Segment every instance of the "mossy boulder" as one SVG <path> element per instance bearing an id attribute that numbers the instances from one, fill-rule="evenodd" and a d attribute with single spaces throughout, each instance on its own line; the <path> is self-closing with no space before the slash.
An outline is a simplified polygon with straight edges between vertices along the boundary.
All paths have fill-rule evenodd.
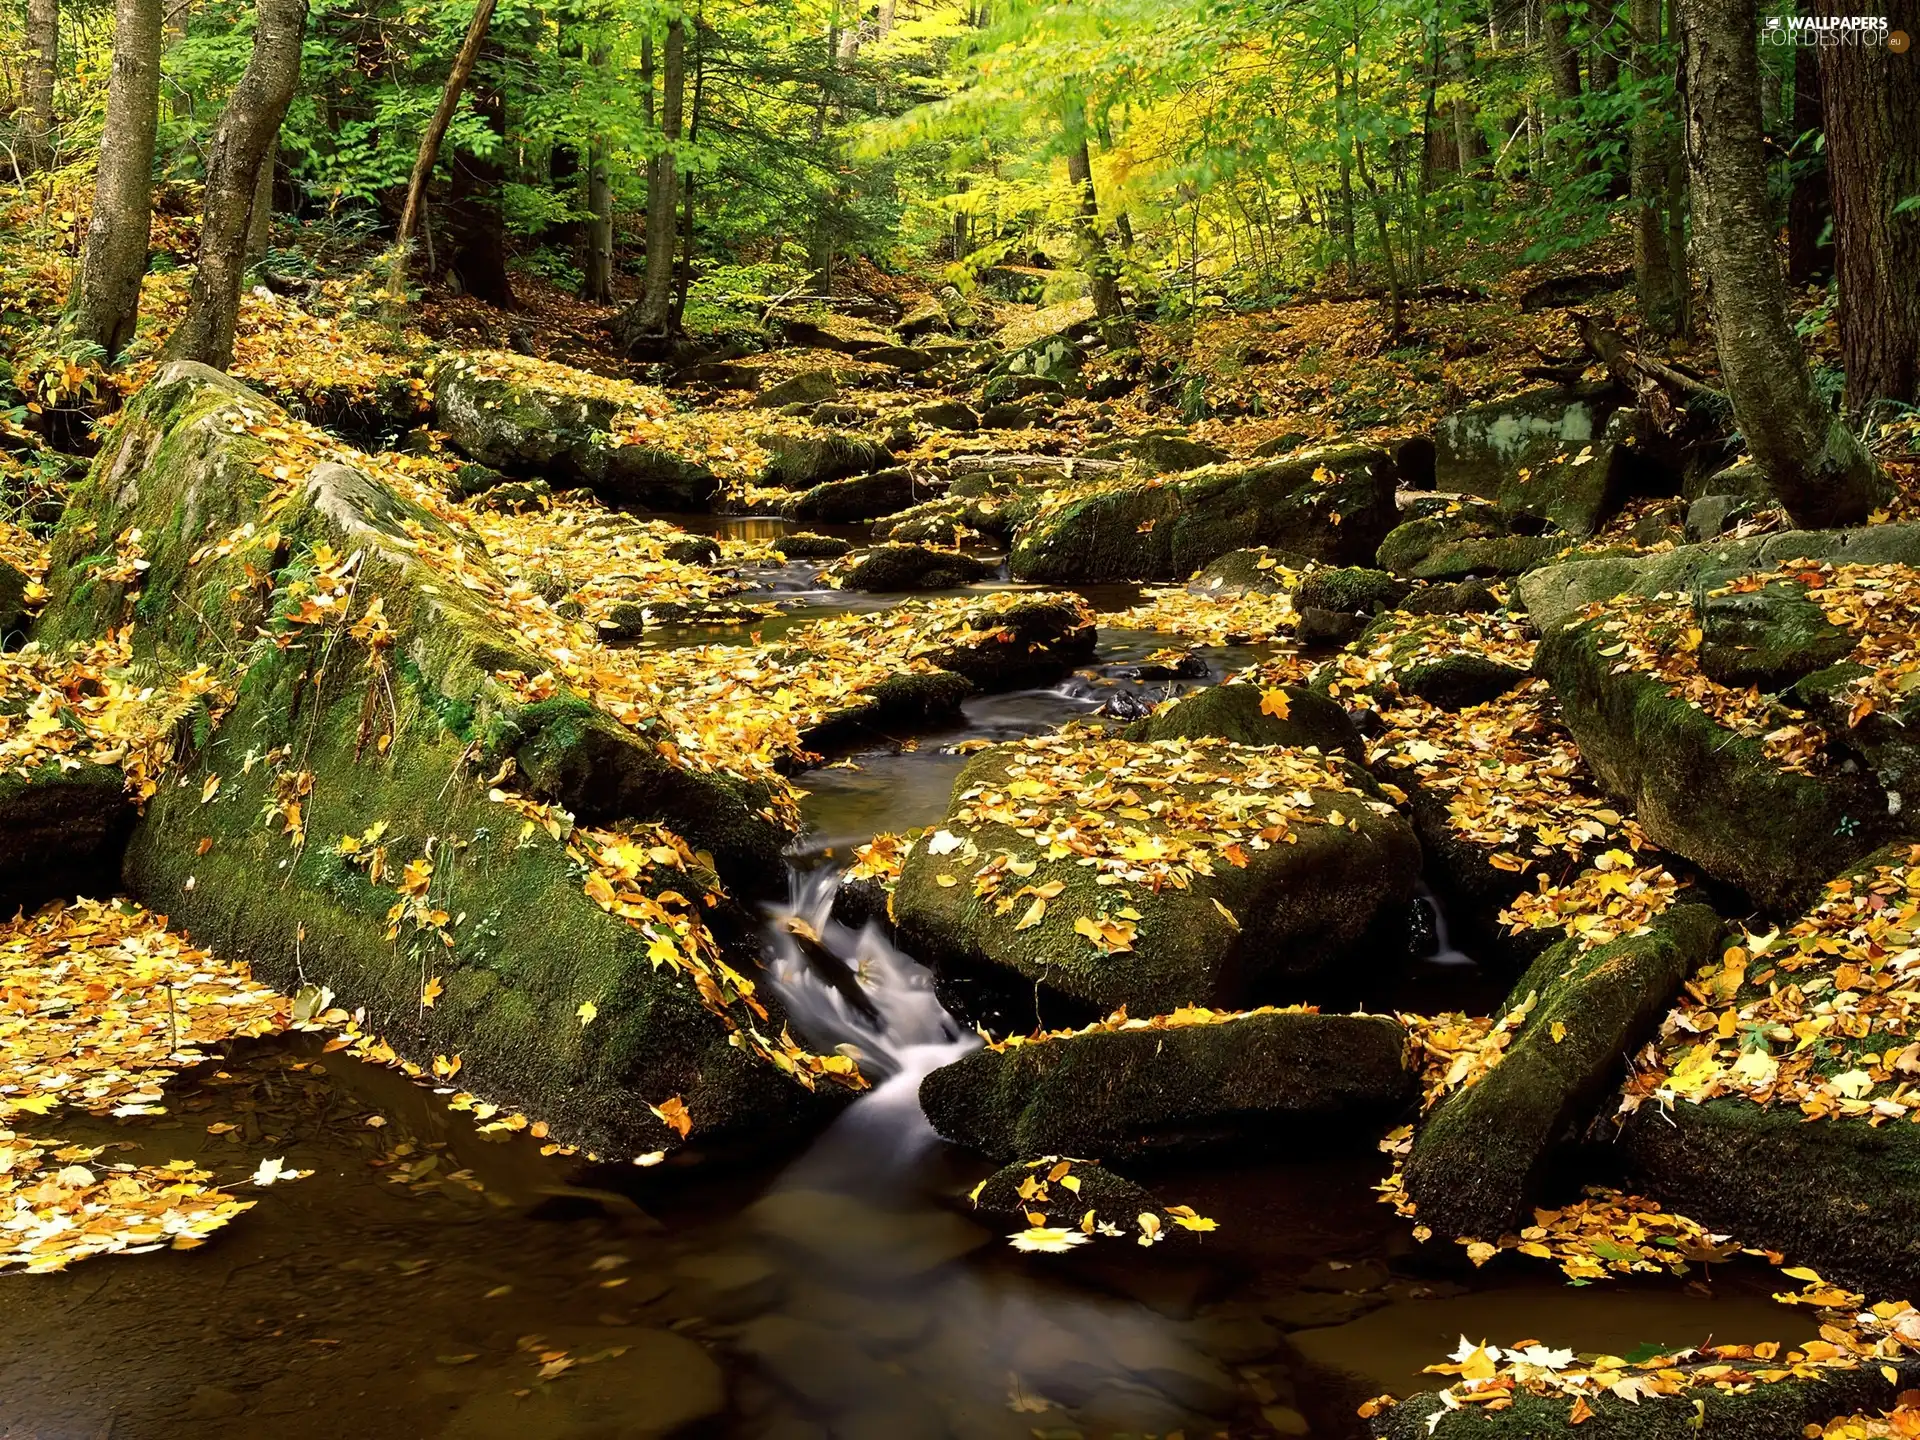
<path id="1" fill-rule="evenodd" d="M 1300 573 L 1310 563 L 1298 556 L 1265 547 L 1250 547 L 1229 552 L 1211 561 L 1192 577 L 1192 588 L 1211 594 L 1236 594 L 1250 592 L 1269 594 L 1289 593 L 1297 587 Z"/>
<path id="2" fill-rule="evenodd" d="M 797 403 L 816 404 L 832 401 L 838 397 L 839 387 L 836 374 L 832 369 L 822 368 L 803 371 L 764 387 L 755 395 L 754 404 L 758 408 L 777 409 Z"/>
<path id="3" fill-rule="evenodd" d="M 1790 531 L 1742 540 L 1722 540 L 1645 556 L 1618 556 L 1573 560 L 1532 570 L 1515 584 L 1515 595 L 1542 634 L 1575 621 L 1590 604 L 1624 594 L 1648 596 L 1664 592 L 1680 593 L 1721 584 L 1740 575 L 1774 569 L 1784 562 L 1802 558 L 1839 564 L 1920 564 L 1920 524 L 1886 524 L 1834 531 Z"/>
<path id="4" fill-rule="evenodd" d="M 1544 952 L 1507 997 L 1508 1011 L 1528 1007 L 1498 1064 L 1475 1082 L 1449 1095 L 1421 1124 L 1405 1169 L 1406 1194 L 1416 1203 L 1419 1218 L 1439 1235 L 1494 1239 L 1526 1224 L 1557 1142 L 1582 1127 L 1631 1054 L 1653 1031 L 1687 977 L 1711 958 L 1724 922 L 1706 905 L 1681 905 L 1659 915 L 1646 934 L 1630 935 L 1587 950 L 1572 936 Z"/>
<path id="5" fill-rule="evenodd" d="M 1511 1407 L 1495 1412 L 1482 1405 L 1448 1407 L 1436 1394 L 1417 1394 L 1381 1412 L 1370 1422 L 1375 1440 L 1474 1440 L 1721 1440 L 1789 1440 L 1842 1416 L 1860 1413 L 1878 1414 L 1894 1408 L 1901 1392 L 1920 1382 L 1920 1360 L 1863 1363 L 1858 1369 L 1822 1369 L 1809 1376 L 1757 1384 L 1743 1390 L 1721 1389 L 1707 1383 L 1671 1396 L 1642 1396 L 1630 1401 L 1608 1393 L 1590 1398 L 1591 1417 L 1574 1426 L 1569 1417 L 1573 1403 L 1564 1395 L 1532 1395 L 1516 1389 Z"/>
<path id="6" fill-rule="evenodd" d="M 1293 1154 L 1309 1143 L 1355 1147 L 1371 1142 L 1408 1107 L 1418 1088 L 1406 1059 L 1406 1032 L 1390 1017 L 1292 1012 L 1251 1013 L 1209 1023 L 1103 1028 L 975 1052 L 929 1074 L 920 1084 L 921 1105 L 937 1131 L 946 1138 L 997 1159 L 1048 1153 L 1105 1160 L 1250 1147 L 1284 1148 Z"/>
<path id="7" fill-rule="evenodd" d="M 971 536 L 982 535 L 1004 540 L 1036 508 L 1037 500 L 1033 494 L 999 486 L 968 495 L 950 494 L 940 499 L 926 501 L 875 522 L 874 537 L 912 543 L 926 543 L 950 547 Z"/>
<path id="8" fill-rule="evenodd" d="M 1146 473 L 1154 475 L 1178 473 L 1228 462 L 1231 455 L 1218 447 L 1194 440 L 1178 432 L 1160 432 L 1129 437 L 1090 448 L 1085 452 L 1090 458 L 1130 460 Z"/>
<path id="9" fill-rule="evenodd" d="M 903 467 L 892 467 L 869 474 L 821 482 L 781 506 L 782 513 L 794 520 L 833 523 L 858 522 L 895 514 L 914 505 L 924 493 L 910 472 Z"/>
<path id="10" fill-rule="evenodd" d="M 1650 839 L 1696 864 L 1710 876 L 1743 889 L 1758 904 L 1776 910 L 1794 910 L 1811 897 L 1835 868 L 1858 858 L 1901 831 L 1899 810 L 1875 775 L 1837 766 L 1816 775 L 1785 768 L 1766 753 L 1761 737 L 1728 730 L 1650 673 L 1620 666 L 1610 650 L 1613 636 L 1592 620 L 1548 633 L 1536 650 L 1535 669 L 1550 682 L 1581 755 L 1602 786 L 1632 810 Z"/>
<path id="11" fill-rule="evenodd" d="M 798 531 L 778 537 L 769 543 L 771 548 L 786 560 L 832 558 L 847 554 L 854 548 L 852 542 L 843 538 L 802 531 Z"/>
<path id="12" fill-rule="evenodd" d="M 1094 614 L 1076 597 L 1056 592 L 1022 596 L 1015 604 L 996 606 L 987 601 L 956 616 L 947 638 L 930 638 L 925 652 L 928 659 L 942 669 L 961 675 L 979 690 L 992 691 L 1048 681 L 1085 662 L 1094 652 L 1097 636 Z"/>
<path id="13" fill-rule="evenodd" d="M 1419 848 L 1407 821 L 1374 794 L 1364 775 L 1335 757 L 1197 741 L 1136 742 L 1090 736 L 999 745 L 972 757 L 957 779 L 946 822 L 917 839 L 906 855 L 893 906 L 903 943 L 938 964 L 1000 967 L 1088 1004 L 1145 1014 L 1191 1004 L 1233 1004 L 1250 993 L 1351 993 L 1388 982 L 1394 971 L 1392 936 L 1403 925 L 1419 871 Z M 1144 857 L 1197 852 L 1190 874 L 1176 880 L 1114 856 L 1105 870 L 1083 853 L 1093 841 L 1047 839 L 1098 823 L 1115 808 L 1127 853 Z M 1266 817 L 1256 829 L 1273 840 L 1226 852 L 1220 830 L 1248 824 L 1251 814 Z M 1069 792 L 1053 782 L 1086 766 L 1085 784 Z M 1120 945 L 1085 933 L 1104 917 Z M 1199 836 L 1195 830 L 1209 813 L 1219 816 L 1220 828 Z M 1027 888 L 1048 899 L 1035 911 L 1024 896 Z M 1273 795 L 1282 778 L 1287 801 Z"/>
<path id="14" fill-rule="evenodd" d="M 1374 619 L 1352 648 L 1365 658 L 1367 671 L 1375 678 L 1359 689 L 1381 700 L 1391 701 L 1396 696 L 1414 696 L 1447 711 L 1461 710 L 1499 698 L 1528 680 L 1529 672 L 1524 665 L 1483 650 L 1483 632 L 1475 623 L 1444 614 L 1411 620 L 1392 612 Z M 1322 689 L 1343 675 L 1337 659 L 1310 678 L 1310 688 Z M 1356 682 L 1346 678 L 1345 688 L 1352 688 Z"/>
<path id="15" fill-rule="evenodd" d="M 1610 387 L 1569 389 L 1550 387 L 1454 413 L 1441 422 L 1435 431 L 1434 486 L 1441 491 L 1465 492 L 1495 501 L 1504 511 L 1549 521 L 1573 536 L 1590 536 L 1619 505 L 1627 492 L 1624 451 L 1609 439 L 1608 421 L 1618 408 L 1619 394 Z"/>
<path id="16" fill-rule="evenodd" d="M 980 429 L 980 416 L 963 401 L 949 400 L 918 406 L 910 412 L 909 417 L 914 423 L 936 429 L 968 433 Z"/>
<path id="17" fill-rule="evenodd" d="M 881 443 L 859 435 L 813 430 L 797 431 L 783 430 L 759 433 L 754 439 L 771 456 L 760 482 L 765 485 L 803 491 L 826 482 L 870 473 L 890 465 L 891 455 Z"/>
<path id="18" fill-rule="evenodd" d="M 1696 598 L 1695 608 L 1703 634 L 1697 656 L 1701 672 L 1716 683 L 1739 689 L 1755 686 L 1771 694 L 1843 660 L 1862 638 L 1850 629 L 1833 623 L 1800 583 L 1780 579 L 1753 590 L 1730 591 L 1714 590 Z"/>
<path id="19" fill-rule="evenodd" d="M 29 599 L 33 584 L 27 574 L 10 563 L 0 559 L 0 648 L 11 648 L 24 634 L 32 614 L 32 608 Z"/>
<path id="20" fill-rule="evenodd" d="M 1367 563 L 1395 521 L 1395 471 L 1386 452 L 1362 447 L 1255 465 L 1211 466 L 1168 479 L 1111 479 L 1060 492 L 1018 533 L 1010 560 L 1014 578 L 1039 581 L 1177 580 L 1227 553 L 1253 544 L 1336 565 Z"/>
<path id="21" fill-rule="evenodd" d="M 988 380 L 983 388 L 981 397 L 983 405 L 990 407 L 1037 397 L 1059 398 L 1066 394 L 1065 386 L 1060 380 L 1037 374 L 1003 373 Z"/>
<path id="22" fill-rule="evenodd" d="M 1176 739 L 1219 738 L 1239 745 L 1309 747 L 1357 761 L 1363 758 L 1365 745 L 1343 706 L 1320 693 L 1298 686 L 1282 687 L 1286 714 L 1276 716 L 1261 687 L 1245 684 L 1221 684 L 1193 691 L 1127 727 L 1126 738 L 1143 742 Z"/>
<path id="23" fill-rule="evenodd" d="M 48 632 L 84 638 L 135 618 L 138 655 L 164 672 L 206 662 L 231 679 L 234 699 L 218 725 L 163 777 L 128 841 L 123 878 L 132 894 L 283 989 L 322 984 L 417 1063 L 459 1055 L 460 1083 L 547 1119 L 559 1134 L 616 1154 L 679 1143 L 648 1107 L 680 1094 L 699 1134 L 766 1126 L 792 1116 L 805 1093 L 733 1041 L 738 1032 L 707 1007 L 694 977 L 694 931 L 642 932 L 589 897 L 567 841 L 526 820 L 515 802 L 556 801 L 586 820 L 662 819 L 735 875 L 765 873 L 785 840 L 758 788 L 680 766 L 575 694 L 522 705 L 495 676 L 547 670 L 483 596 L 505 591 L 478 544 L 356 468 L 292 456 L 293 475 L 276 480 L 273 443 L 248 432 L 286 424 L 284 413 L 227 377 L 194 363 L 167 365 L 130 404 L 55 536 Z M 83 562 L 137 528 L 150 566 L 138 597 Z M 716 883 L 705 861 L 662 845 L 675 858 L 633 882 L 640 893 L 669 888 L 695 898 Z M 349 563 L 353 582 L 344 602 L 308 612 L 325 567 Z M 250 546 L 236 528 L 250 523 L 273 537 Z M 423 1007 L 422 986 L 440 977 L 439 1003 Z M 589 1001 L 600 1013 L 589 1025 L 577 1013 Z M 404 866 L 421 888 L 401 894 Z M 684 963 L 662 964 L 662 944 Z"/>
<path id="24" fill-rule="evenodd" d="M 1070 1188 L 1046 1179 L 1061 1163 L 1059 1156 L 1050 1155 L 1038 1160 L 1016 1161 L 989 1175 L 971 1196 L 971 1213 L 974 1219 L 1012 1231 L 1024 1230 L 1034 1223 L 1030 1215 L 1041 1214 L 1048 1225 L 1078 1230 L 1085 1213 L 1092 1211 L 1096 1221 L 1115 1225 L 1130 1236 L 1138 1236 L 1137 1219 L 1143 1212 L 1164 1213 L 1165 1204 L 1148 1190 L 1096 1161 L 1074 1159 L 1068 1171 L 1076 1183 Z M 1192 1233 L 1163 1221 L 1166 1240 L 1177 1242 L 1193 1238 Z"/>
<path id="25" fill-rule="evenodd" d="M 455 357 L 439 367 L 434 380 L 435 423 L 465 455 L 505 473 L 585 485 L 609 503 L 686 510 L 704 509 L 718 488 L 718 480 L 707 466 L 655 445 L 618 443 L 612 434 L 623 410 L 620 401 L 604 392 L 605 381 L 580 371 L 577 385 L 567 384 L 565 366 L 547 366 L 535 378 L 497 374 L 485 363 Z"/>
<path id="26" fill-rule="evenodd" d="M 1299 609 L 1316 608 L 1335 612 L 1369 614 L 1397 607 L 1413 588 L 1410 583 L 1383 570 L 1364 567 L 1335 567 L 1313 569 L 1302 577 L 1294 595 L 1294 605 Z"/>
<path id="27" fill-rule="evenodd" d="M 69 769 L 52 762 L 24 774 L 17 769 L 0 773 L 0 913 L 10 917 L 22 909 L 31 912 L 52 898 L 110 895 L 118 890 L 122 853 L 136 813 L 122 773 L 117 767 L 88 763 Z"/>
<path id="28" fill-rule="evenodd" d="M 1521 575 L 1557 558 L 1571 543 L 1567 537 L 1535 536 L 1499 533 L 1478 519 L 1424 517 L 1399 525 L 1379 544 L 1374 559 L 1380 568 L 1411 579 L 1448 583 L 1469 579 Z"/>
<path id="29" fill-rule="evenodd" d="M 952 589 L 994 576 L 998 568 L 994 563 L 961 553 L 917 544 L 881 544 L 854 556 L 843 566 L 836 566 L 829 576 L 831 583 L 843 590 L 878 592 L 900 592 Z"/>

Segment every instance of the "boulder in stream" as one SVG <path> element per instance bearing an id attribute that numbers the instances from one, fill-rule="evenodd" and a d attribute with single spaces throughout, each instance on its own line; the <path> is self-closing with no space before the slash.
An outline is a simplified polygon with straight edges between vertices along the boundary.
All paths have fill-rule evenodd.
<path id="1" fill-rule="evenodd" d="M 805 491 L 826 482 L 868 474 L 887 466 L 893 457 L 880 442 L 861 436 L 831 431 L 783 429 L 758 433 L 754 439 L 771 457 L 761 480 L 764 485 Z"/>
<path id="2" fill-rule="evenodd" d="M 123 874 L 130 893 L 287 991 L 325 985 L 398 1048 L 473 1087 L 542 1115 L 559 1134 L 614 1154 L 666 1148 L 681 1138 L 650 1109 L 677 1095 L 701 1134 L 780 1123 L 806 1094 L 746 1044 L 751 1016 L 729 981 L 696 900 L 717 884 L 696 845 L 736 875 L 775 866 L 784 837 L 762 787 L 682 765 L 564 686 L 528 703 L 514 684 L 550 669 L 513 627 L 507 589 L 477 542 L 374 474 L 276 441 L 290 423 L 282 411 L 228 377 L 192 362 L 166 365 L 126 410 L 55 535 L 43 641 L 94 638 L 134 618 L 137 657 L 162 675 L 209 663 L 231 684 L 233 700 L 210 735 L 191 743 L 150 799 L 129 840 Z M 86 558 L 138 531 L 150 567 L 135 585 L 99 577 Z M 541 806 L 553 800 L 585 821 L 630 827 L 595 839 Z M 440 981 L 437 1005 L 421 1001 L 427 979 Z"/>
<path id="3" fill-rule="evenodd" d="M 607 502 L 676 510 L 703 510 L 719 486 L 716 476 L 705 465 L 658 444 L 623 438 L 630 417 L 653 418 L 671 409 L 660 393 L 553 363 L 503 352 L 456 356 L 441 365 L 434 378 L 435 422 L 461 451 L 483 464 L 511 474 L 586 485 Z"/>
<path id="4" fill-rule="evenodd" d="M 997 574 L 997 564 L 956 551 L 915 544 L 882 544 L 854 555 L 829 572 L 828 579 L 837 589 L 874 592 L 900 592 L 949 589 L 971 584 Z"/>
<path id="5" fill-rule="evenodd" d="M 1375 1140 L 1411 1103 L 1418 1089 L 1406 1057 L 1406 1031 L 1389 1017 L 1271 1010 L 1231 1014 L 1189 1011 L 1153 1020 L 1114 1022 L 977 1051 L 931 1073 L 921 1082 L 920 1103 L 942 1136 L 1000 1160 L 1040 1153 L 1104 1160 L 1240 1148 L 1354 1147 Z"/>
<path id="6" fill-rule="evenodd" d="M 958 777 L 947 817 L 909 849 L 894 899 L 903 944 L 932 960 L 998 966 L 1092 1005 L 1156 1014 L 1185 1005 L 1233 1003 L 1252 987 L 1355 991 L 1388 977 L 1419 869 L 1419 847 L 1407 822 L 1346 761 L 1302 750 L 1245 747 L 1214 740 L 1131 741 L 1089 733 L 1067 733 L 993 747 L 973 757 Z"/>
<path id="7" fill-rule="evenodd" d="M 1017 536 L 1010 562 L 1014 578 L 1051 583 L 1123 580 L 1179 580 L 1221 556 L 1247 546 L 1269 546 L 1292 555 L 1338 565 L 1368 564 L 1396 518 L 1394 465 L 1384 451 L 1355 447 L 1259 464 L 1210 466 L 1173 477 L 1098 479 L 1053 490 Z"/>
<path id="8" fill-rule="evenodd" d="M 779 508 L 787 518 L 814 523 L 851 523 L 893 515 L 914 505 L 923 493 L 910 471 L 902 467 L 891 467 L 868 474 L 824 481 L 798 494 Z"/>
<path id="9" fill-rule="evenodd" d="M 1713 956 L 1724 922 L 1706 905 L 1681 905 L 1664 911 L 1642 932 L 1589 948 L 1571 936 L 1544 952 L 1509 994 L 1505 1009 L 1511 1038 L 1494 1067 L 1444 1099 L 1420 1126 L 1405 1168 L 1406 1191 L 1417 1207 L 1419 1219 L 1438 1235 L 1495 1239 L 1527 1224 L 1556 1142 L 1583 1125 L 1607 1089 L 1616 1083 L 1625 1059 L 1654 1030 L 1684 981 Z"/>

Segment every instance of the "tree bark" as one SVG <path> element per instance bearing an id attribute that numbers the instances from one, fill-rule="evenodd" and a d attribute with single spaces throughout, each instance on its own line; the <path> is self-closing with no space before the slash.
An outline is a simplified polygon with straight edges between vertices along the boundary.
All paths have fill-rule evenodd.
<path id="1" fill-rule="evenodd" d="M 165 358 L 196 360 L 223 371 L 230 365 L 251 215 L 259 174 L 298 83 L 307 0 L 258 0 L 252 54 L 215 131 L 209 159 L 198 258 L 190 288 L 188 312 L 165 346 Z"/>
<path id="2" fill-rule="evenodd" d="M 596 135 L 591 139 L 588 154 L 588 209 L 590 213 L 586 225 L 586 248 L 582 298 L 592 303 L 607 304 L 612 301 L 613 197 L 604 139 Z M 608 63 L 608 52 L 602 47 L 595 50 L 591 63 L 597 72 L 604 71 Z"/>
<path id="3" fill-rule="evenodd" d="M 1920 403 L 1920 210 L 1894 214 L 1901 201 L 1920 195 L 1920 56 L 1882 46 L 1822 46 L 1820 62 L 1829 185 L 1834 215 L 1835 269 L 1839 292 L 1839 319 L 1849 412 L 1860 415 L 1878 400 Z M 1920 0 L 1883 0 L 1880 10 L 1895 31 L 1920 35 Z M 1822 15 L 1840 15 L 1832 0 L 1819 0 Z"/>
<path id="4" fill-rule="evenodd" d="M 151 212 L 151 175 L 157 124 L 161 12 L 161 0 L 117 0 L 110 88 L 90 224 L 79 276 L 74 291 L 72 330 L 101 347 L 110 365 L 135 335 L 141 284 L 147 266 Z"/>
<path id="5" fill-rule="evenodd" d="M 1600 0 L 1591 13 L 1595 18 L 1589 43 L 1588 66 L 1589 91 L 1596 94 L 1611 92 L 1617 85 L 1621 69 L 1620 50 L 1622 39 L 1617 10 L 1611 0 Z"/>
<path id="6" fill-rule="evenodd" d="M 479 0 L 442 92 L 440 100 L 422 137 L 410 179 L 396 241 L 397 252 L 388 287 L 389 297 L 396 303 L 404 302 L 407 250 L 442 143 L 485 40 L 497 0 Z"/>
<path id="7" fill-rule="evenodd" d="M 1084 123 L 1077 115 L 1069 115 L 1070 142 L 1067 157 L 1069 183 L 1077 189 L 1079 200 L 1074 229 L 1087 273 L 1096 315 L 1100 320 L 1114 320 L 1124 316 L 1125 309 L 1112 259 L 1098 227 L 1099 211 Z"/>
<path id="8" fill-rule="evenodd" d="M 678 264 L 676 269 L 668 328 L 676 332 L 680 329 L 693 277 L 694 245 L 694 176 L 690 171 L 680 178 L 681 215 Z M 690 146 L 696 144 L 699 138 L 704 99 L 706 75 L 702 25 L 696 12 L 694 35 L 694 82 L 690 116 L 686 128 L 686 138 Z"/>
<path id="9" fill-rule="evenodd" d="M 1823 271 L 1821 238 L 1829 211 L 1825 155 L 1810 138 L 1822 129 L 1822 106 L 1820 92 L 1820 67 L 1815 46 L 1800 46 L 1795 48 L 1794 87 L 1792 118 L 1794 169 L 1788 200 L 1787 243 L 1787 280 L 1794 286 L 1808 285 Z"/>
<path id="10" fill-rule="evenodd" d="M 678 180 L 674 148 L 681 139 L 685 85 L 684 22 L 678 15 L 667 22 L 659 109 L 660 151 L 649 161 L 646 208 L 646 265 L 641 296 L 614 320 L 616 341 L 627 353 L 664 343 L 671 323 L 677 225 Z"/>
<path id="11" fill-rule="evenodd" d="M 1352 179 L 1352 144 L 1344 66 L 1344 45 L 1334 59 L 1334 75 L 1336 86 L 1336 122 L 1341 132 L 1339 138 L 1339 191 L 1341 199 L 1341 228 L 1343 233 L 1346 268 L 1346 283 L 1350 288 L 1358 283 L 1356 217 Z"/>
<path id="12" fill-rule="evenodd" d="M 270 245 L 274 187 L 278 150 L 278 136 L 277 132 L 270 142 L 259 168 L 249 217 L 243 268 L 251 268 L 265 260 Z"/>
<path id="13" fill-rule="evenodd" d="M 1466 88 L 1471 68 L 1471 53 L 1467 44 L 1460 40 L 1450 40 L 1447 45 L 1448 67 L 1451 81 L 1460 88 L 1450 105 L 1458 170 L 1461 175 L 1470 175 L 1480 168 L 1487 154 L 1487 147 L 1472 100 Z"/>
<path id="14" fill-rule="evenodd" d="M 1634 271 L 1642 321 L 1653 334 L 1672 337 L 1678 330 L 1674 275 L 1668 250 L 1664 206 L 1667 183 L 1667 117 L 1653 105 L 1657 47 L 1660 37 L 1661 0 L 1631 0 L 1629 71 L 1639 95 L 1640 110 L 1629 135 L 1629 178 L 1634 220 Z"/>
<path id="15" fill-rule="evenodd" d="M 1572 43 L 1568 18 L 1560 0 L 1540 0 L 1541 31 L 1545 47 L 1545 58 L 1556 97 L 1564 108 L 1580 98 L 1582 88 L 1578 53 Z"/>
<path id="16" fill-rule="evenodd" d="M 55 157 L 55 120 L 54 101 L 57 72 L 59 21 L 59 0 L 28 0 L 25 38 L 28 50 L 25 77 L 24 158 L 30 167 L 39 168 L 51 165 Z"/>
<path id="17" fill-rule="evenodd" d="M 1725 387 L 1750 451 L 1797 526 L 1838 526 L 1863 520 L 1891 491 L 1845 422 L 1827 410 L 1814 391 L 1806 358 L 1788 316 L 1784 279 L 1775 250 L 1759 92 L 1756 0 L 1681 0 L 1686 52 L 1686 97 L 1694 234 L 1709 281 L 1709 300 Z"/>
<path id="18" fill-rule="evenodd" d="M 471 104 L 485 122 L 497 141 L 491 155 L 456 150 L 450 164 L 452 182 L 444 213 L 450 238 L 448 267 L 463 290 L 495 308 L 510 310 L 516 305 L 506 264 L 506 247 L 502 197 L 505 169 L 502 157 L 506 139 L 505 97 L 496 75 L 504 52 L 497 36 L 491 36 L 482 44 L 476 69 L 480 77 L 471 84 Z"/>

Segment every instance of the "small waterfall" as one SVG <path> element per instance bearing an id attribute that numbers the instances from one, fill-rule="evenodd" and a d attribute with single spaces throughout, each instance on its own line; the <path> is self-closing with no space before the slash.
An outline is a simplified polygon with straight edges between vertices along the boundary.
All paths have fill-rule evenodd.
<path id="1" fill-rule="evenodd" d="M 876 1087 L 843 1114 L 782 1183 L 866 1189 L 898 1177 L 930 1149 L 937 1137 L 918 1106 L 918 1087 L 925 1074 L 977 1048 L 981 1040 L 946 1011 L 936 996 L 931 973 L 892 944 L 872 922 L 856 930 L 833 918 L 832 908 L 840 877 L 837 868 L 793 874 L 789 903 L 773 908 L 768 928 L 771 943 L 770 984 L 788 1010 L 795 1033 L 815 1049 L 835 1049 L 853 1057 Z"/>
<path id="2" fill-rule="evenodd" d="M 1433 921 L 1435 952 L 1425 958 L 1425 963 L 1445 967 L 1477 966 L 1477 962 L 1470 956 L 1451 945 L 1445 911 L 1438 898 L 1422 880 L 1418 887 L 1417 896 L 1427 907 Z"/>

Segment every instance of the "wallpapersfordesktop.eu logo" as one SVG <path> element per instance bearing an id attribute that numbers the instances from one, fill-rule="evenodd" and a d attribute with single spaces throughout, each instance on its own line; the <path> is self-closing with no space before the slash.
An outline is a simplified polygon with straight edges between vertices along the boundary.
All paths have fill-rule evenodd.
<path id="1" fill-rule="evenodd" d="M 1810 16 L 1790 15 L 1769 17 L 1763 26 L 1762 43 L 1784 46 L 1886 48 L 1897 54 L 1907 53 L 1912 40 L 1904 31 L 1893 29 L 1887 16 Z"/>

